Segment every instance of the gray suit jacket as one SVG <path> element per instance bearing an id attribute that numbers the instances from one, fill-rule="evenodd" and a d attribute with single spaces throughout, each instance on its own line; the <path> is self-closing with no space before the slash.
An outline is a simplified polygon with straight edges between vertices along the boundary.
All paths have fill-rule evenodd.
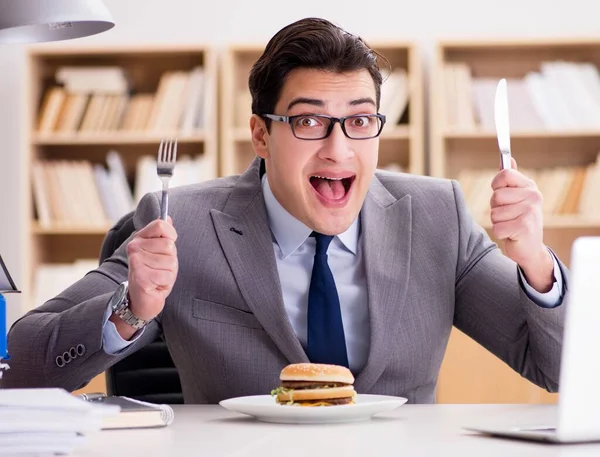
<path id="1" fill-rule="evenodd" d="M 180 375 L 186 403 L 215 403 L 227 397 L 267 393 L 278 384 L 279 372 L 287 363 L 309 361 L 288 320 L 284 305 L 259 177 L 259 163 L 256 159 L 243 175 L 171 190 L 170 210 L 178 235 L 179 276 L 161 315 L 148 326 L 140 339 L 116 356 L 103 352 L 102 333 L 103 318 L 109 298 L 119 283 L 127 279 L 127 258 L 124 244 L 98 268 L 53 299 L 22 317 L 8 334 L 12 368 L 4 375 L 3 386 L 58 386 L 71 390 L 80 388 L 112 364 L 163 334 Z M 528 298 L 519 283 L 516 264 L 503 255 L 469 216 L 457 182 L 426 177 L 376 172 L 360 216 L 368 289 L 371 341 L 367 364 L 356 377 L 355 387 L 359 393 L 381 393 L 404 396 L 414 403 L 434 403 L 436 382 L 452 326 L 458 327 L 530 380 L 552 392 L 558 388 L 564 305 L 551 309 L 541 308 Z M 134 219 L 137 230 L 159 216 L 159 200 L 156 194 L 148 194 L 139 205 Z M 61 368 L 56 364 L 55 357 L 78 346 L 85 353 Z M 561 264 L 566 286 L 569 271 Z"/>

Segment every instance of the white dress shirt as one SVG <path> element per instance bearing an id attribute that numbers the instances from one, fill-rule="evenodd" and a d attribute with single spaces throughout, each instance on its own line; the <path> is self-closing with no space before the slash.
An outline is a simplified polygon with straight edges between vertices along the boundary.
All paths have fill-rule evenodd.
<path id="1" fill-rule="evenodd" d="M 307 337 L 307 320 L 308 298 L 316 245 L 316 239 L 310 236 L 313 230 L 298 220 L 283 208 L 272 193 L 265 174 L 262 179 L 263 192 L 272 236 L 272 241 L 281 284 L 284 304 L 292 326 L 302 346 L 306 349 Z M 362 248 L 359 243 L 360 221 L 358 217 L 346 231 L 334 237 L 327 250 L 328 264 L 334 277 L 339 298 L 349 364 L 351 371 L 358 372 L 365 364 L 369 350 L 370 334 L 366 277 Z"/>
<path id="2" fill-rule="evenodd" d="M 306 348 L 308 295 L 316 243 L 315 237 L 310 237 L 312 230 L 285 210 L 277 200 L 271 190 L 265 173 L 262 178 L 262 186 L 269 224 L 271 229 L 273 246 L 282 290 L 284 305 L 293 328 L 302 346 Z M 360 217 L 346 231 L 334 237 L 328 249 L 328 263 L 334 277 L 339 297 L 350 370 L 359 372 L 365 364 L 369 350 L 370 332 L 364 259 L 360 241 Z M 562 287 L 562 276 L 556 259 L 553 254 L 555 283 L 548 293 L 539 293 L 528 284 L 519 268 L 522 283 L 528 296 L 541 307 L 554 307 L 560 302 Z M 114 324 L 108 320 L 112 311 L 108 307 L 105 317 L 105 323 L 103 335 L 103 345 L 105 352 L 114 354 L 125 348 L 141 335 L 143 328 L 129 341 L 123 339 L 118 333 Z"/>

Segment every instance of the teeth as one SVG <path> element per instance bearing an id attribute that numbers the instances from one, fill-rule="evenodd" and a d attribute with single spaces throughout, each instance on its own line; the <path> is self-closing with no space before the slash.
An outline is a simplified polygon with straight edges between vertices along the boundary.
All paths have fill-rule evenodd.
<path id="1" fill-rule="evenodd" d="M 323 179 L 334 180 L 338 181 L 343 179 L 345 178 L 330 178 L 318 175 L 313 175 L 313 177 L 315 177 Z"/>

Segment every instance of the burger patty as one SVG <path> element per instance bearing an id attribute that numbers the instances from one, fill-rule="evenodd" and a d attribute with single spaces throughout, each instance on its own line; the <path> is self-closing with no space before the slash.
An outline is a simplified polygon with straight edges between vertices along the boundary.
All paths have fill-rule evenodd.
<path id="1" fill-rule="evenodd" d="M 352 403 L 353 399 L 352 397 L 348 397 L 344 398 L 330 399 L 308 400 L 301 400 L 296 403 L 303 404 L 312 404 L 321 403 L 325 402 L 332 405 L 341 405 L 348 404 Z"/>
<path id="2" fill-rule="evenodd" d="M 335 387 L 340 387 L 345 386 L 350 384 L 331 382 L 324 382 L 302 381 L 281 381 L 281 387 L 292 389 L 310 389 L 314 388 Z"/>

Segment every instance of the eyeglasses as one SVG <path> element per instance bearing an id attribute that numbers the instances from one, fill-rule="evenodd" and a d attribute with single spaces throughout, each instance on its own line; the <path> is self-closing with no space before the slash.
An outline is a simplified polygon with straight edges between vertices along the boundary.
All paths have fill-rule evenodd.
<path id="1" fill-rule="evenodd" d="M 380 135 L 386 120 L 385 115 L 379 114 L 359 114 L 348 116 L 338 118 L 326 115 L 308 114 L 289 116 L 282 116 L 271 114 L 264 114 L 261 116 L 275 121 L 288 123 L 291 127 L 293 133 L 296 138 L 306 140 L 318 140 L 327 138 L 331 133 L 336 123 L 339 123 L 345 136 L 351 139 L 362 140 L 374 138 Z"/>

